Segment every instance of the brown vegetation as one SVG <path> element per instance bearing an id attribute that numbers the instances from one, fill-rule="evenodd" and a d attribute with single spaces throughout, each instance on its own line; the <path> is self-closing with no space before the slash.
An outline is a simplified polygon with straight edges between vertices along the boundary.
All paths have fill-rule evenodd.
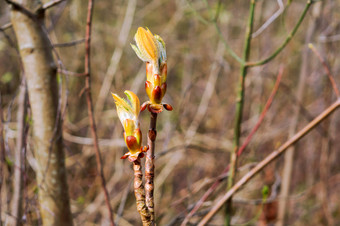
<path id="1" fill-rule="evenodd" d="M 94 1 L 91 39 L 86 39 L 89 35 L 89 21 L 87 1 L 76 0 L 66 1 L 42 1 L 45 12 L 45 26 L 41 26 L 27 14 L 5 2 L 0 2 L 0 119 L 0 222 L 14 224 L 16 216 L 21 216 L 23 225 L 40 225 L 44 216 L 43 202 L 52 200 L 42 198 L 43 191 L 53 191 L 63 186 L 63 199 L 58 199 L 52 212 L 62 214 L 70 224 L 67 205 L 70 205 L 74 225 L 110 225 L 110 207 L 116 225 L 141 225 L 141 220 L 138 214 L 133 189 L 143 189 L 133 184 L 134 179 L 140 183 L 139 170 L 146 167 L 144 157 L 140 166 L 119 158 L 126 152 L 122 130 L 110 92 L 122 94 L 124 90 L 133 90 L 143 103 L 148 99 L 144 89 L 145 75 L 145 64 L 140 61 L 129 45 L 138 27 L 147 27 L 163 38 L 166 44 L 168 62 L 167 91 L 163 101 L 173 106 L 173 112 L 164 111 L 157 116 L 157 138 L 155 146 L 154 208 L 157 225 L 180 225 L 186 217 L 186 225 L 196 225 L 211 214 L 211 225 L 225 225 L 224 203 L 232 197 L 231 224 L 266 225 L 270 223 L 285 225 L 340 225 L 340 167 L 338 163 L 340 159 L 340 114 L 339 110 L 340 58 L 340 1 L 238 1 L 162 0 Z M 34 40 L 45 43 L 31 53 L 22 44 L 30 35 L 23 32 L 30 26 L 38 36 Z M 142 111 L 140 117 L 143 145 L 147 144 L 150 114 Z M 53 163 L 40 167 L 45 152 L 45 160 L 53 156 L 58 160 L 58 167 L 66 166 L 66 171 L 55 171 Z M 235 158 L 231 178 L 228 185 L 227 172 L 231 157 Z M 27 7 L 42 20 L 36 5 Z M 28 72 L 29 67 L 34 71 L 42 71 L 40 76 Z M 37 56 L 31 60 L 24 60 L 27 54 Z M 283 158 L 279 156 L 292 147 Z M 25 93 L 27 79 L 28 100 Z M 65 181 L 67 174 L 68 190 Z"/>

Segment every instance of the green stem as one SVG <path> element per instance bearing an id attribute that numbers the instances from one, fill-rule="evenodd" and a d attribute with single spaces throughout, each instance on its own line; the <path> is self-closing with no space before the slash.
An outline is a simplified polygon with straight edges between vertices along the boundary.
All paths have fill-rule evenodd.
<path id="1" fill-rule="evenodd" d="M 242 118 L 244 101 L 245 85 L 245 79 L 247 72 L 248 66 L 244 64 L 241 65 L 239 84 L 238 85 L 238 90 L 236 106 L 235 124 L 234 129 L 233 151 L 231 157 L 230 168 L 228 180 L 228 190 L 233 186 L 235 178 L 235 174 L 237 166 L 237 151 L 239 147 L 240 139 Z M 253 25 L 254 21 L 254 15 L 256 0 L 251 0 L 250 4 L 250 8 L 248 21 L 246 31 L 246 36 L 244 45 L 243 60 L 244 62 L 248 61 L 250 53 L 251 42 Z M 232 212 L 232 200 L 230 199 L 226 205 L 226 214 L 225 225 L 230 225 Z"/>
<path id="2" fill-rule="evenodd" d="M 297 31 L 302 22 L 306 15 L 310 7 L 314 2 L 309 0 L 306 5 L 301 16 L 300 17 L 297 23 L 291 32 L 286 38 L 284 42 L 278 48 L 273 54 L 266 58 L 262 60 L 260 60 L 256 62 L 247 62 L 245 66 L 252 67 L 266 64 L 267 63 L 276 57 L 286 46 L 291 40 Z"/>
<path id="3" fill-rule="evenodd" d="M 220 29 L 219 26 L 218 26 L 216 21 L 213 22 L 216 30 L 219 36 L 219 37 L 222 41 L 225 46 L 226 49 L 230 56 L 232 56 L 236 61 L 242 65 L 245 65 L 246 61 L 243 60 L 233 51 L 224 38 Z"/>

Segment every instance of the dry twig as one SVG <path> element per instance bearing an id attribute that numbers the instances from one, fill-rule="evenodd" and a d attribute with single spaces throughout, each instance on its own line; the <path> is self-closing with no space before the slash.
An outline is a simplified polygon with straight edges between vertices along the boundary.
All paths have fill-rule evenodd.
<path id="1" fill-rule="evenodd" d="M 91 79 L 90 74 L 91 70 L 90 59 L 90 46 L 91 34 L 92 20 L 94 0 L 88 0 L 88 8 L 86 25 L 85 48 L 86 52 L 85 57 L 85 72 L 86 76 L 85 81 L 86 96 L 88 112 L 90 123 L 91 131 L 93 139 L 94 148 L 96 153 L 97 171 L 100 177 L 101 181 L 101 185 L 105 195 L 106 204 L 109 212 L 109 217 L 111 226 L 115 225 L 113 218 L 113 212 L 110 204 L 110 200 L 108 192 L 106 188 L 106 183 L 103 170 L 102 160 L 98 143 L 98 139 L 96 129 L 96 125 L 94 117 L 92 100 L 91 91 Z"/>

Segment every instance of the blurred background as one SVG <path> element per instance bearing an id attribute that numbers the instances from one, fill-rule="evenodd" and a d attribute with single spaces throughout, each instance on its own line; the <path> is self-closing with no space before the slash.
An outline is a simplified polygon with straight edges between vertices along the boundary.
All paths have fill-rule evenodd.
<path id="1" fill-rule="evenodd" d="M 167 92 L 163 101 L 172 105 L 174 110 L 170 112 L 164 111 L 158 116 L 156 149 L 155 206 L 158 225 L 179 225 L 189 211 L 229 163 L 232 146 L 237 87 L 241 66 L 226 50 L 225 43 L 229 45 L 238 56 L 242 54 L 250 1 L 150 0 L 129 0 L 125 1 L 95 1 L 92 37 L 92 94 L 105 175 L 112 205 L 118 225 L 140 225 L 140 219 L 136 209 L 132 183 L 133 177 L 132 163 L 119 158 L 127 151 L 123 139 L 123 130 L 117 115 L 111 92 L 123 95 L 124 89 L 136 92 L 142 103 L 148 99 L 144 89 L 145 75 L 145 64 L 140 61 L 130 46 L 138 26 L 147 27 L 154 33 L 161 36 L 166 43 L 168 62 Z M 274 86 L 280 66 L 284 67 L 283 77 L 274 100 L 260 127 L 239 159 L 238 179 L 334 102 L 336 98 L 326 73 L 319 59 L 307 46 L 311 42 L 328 64 L 337 84 L 340 84 L 340 0 L 325 0 L 314 3 L 308 11 L 300 27 L 291 41 L 276 58 L 261 66 L 249 68 L 245 83 L 245 99 L 241 138 L 241 144 L 255 125 Z M 289 160 L 292 170 L 286 208 L 286 225 L 340 225 L 340 119 L 340 112 L 336 111 L 295 145 L 293 159 Z M 63 126 L 63 135 L 72 211 L 75 225 L 108 225 L 108 215 L 104 197 L 96 171 L 96 163 L 89 126 L 84 89 L 85 79 L 71 73 L 59 74 L 63 87 L 62 102 L 67 103 Z M 3 0 L 0 4 L 0 79 L 3 138 L 5 142 L 2 160 L 1 209 L 2 221 L 7 215 L 11 201 L 14 152 L 16 141 L 16 115 L 19 89 L 22 77 L 14 32 L 10 26 L 10 9 Z M 249 182 L 234 198 L 234 211 L 232 224 L 266 225 L 278 222 L 280 191 L 284 186 L 282 182 L 287 163 L 282 156 Z M 52 42 L 59 56 L 61 69 L 77 73 L 83 73 L 85 48 L 84 43 L 87 7 L 87 1 L 71 0 L 62 3 L 47 11 L 46 24 Z M 271 55 L 286 39 L 298 21 L 306 4 L 307 0 L 281 1 L 258 0 L 256 5 L 250 61 L 258 61 Z M 39 217 L 37 201 L 37 185 L 35 179 L 32 133 L 30 128 L 27 143 L 24 194 L 24 219 L 27 225 L 38 225 Z M 195 225 L 218 198 L 226 192 L 226 180 L 224 180 L 191 220 L 190 224 Z M 140 117 L 144 145 L 149 124 L 149 113 L 143 112 Z M 211 221 L 211 225 L 223 225 L 224 212 L 220 211 Z M 263 202 L 263 188 L 269 188 L 270 202 Z"/>

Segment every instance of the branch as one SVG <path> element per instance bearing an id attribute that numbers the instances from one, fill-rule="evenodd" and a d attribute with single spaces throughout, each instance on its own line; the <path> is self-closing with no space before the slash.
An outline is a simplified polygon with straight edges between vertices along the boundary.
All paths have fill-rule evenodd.
<path id="1" fill-rule="evenodd" d="M 6 4 L 12 5 L 13 9 L 13 10 L 17 10 L 21 12 L 27 16 L 31 19 L 35 21 L 37 21 L 37 18 L 35 14 L 21 4 L 18 3 L 11 0 L 4 0 L 8 3 Z"/>
<path id="2" fill-rule="evenodd" d="M 306 14 L 310 7 L 314 2 L 315 1 L 309 0 L 308 1 L 306 4 L 301 16 L 300 17 L 297 23 L 291 32 L 286 38 L 286 39 L 276 51 L 270 56 L 262 60 L 255 62 L 247 62 L 246 65 L 250 67 L 252 67 L 262 65 L 267 63 L 276 57 L 286 46 L 291 40 L 297 31 L 306 15 Z"/>
<path id="3" fill-rule="evenodd" d="M 245 63 L 232 49 L 224 38 L 220 29 L 217 23 L 217 20 L 219 13 L 220 2 L 219 4 L 215 15 L 212 21 L 204 19 L 197 11 L 188 0 L 186 0 L 186 1 L 193 12 L 201 22 L 207 25 L 210 23 L 213 23 L 216 30 L 226 49 L 229 54 L 230 55 L 238 62 L 241 64 L 245 64 Z M 208 9 L 210 10 L 209 6 L 207 5 Z M 207 2 L 205 3 L 207 4 Z"/>
<path id="4" fill-rule="evenodd" d="M 137 160 L 133 162 L 134 176 L 134 190 L 136 201 L 137 210 L 140 214 L 143 225 L 150 225 L 152 221 L 152 217 L 150 212 L 148 208 L 145 203 L 145 193 L 142 178 L 143 177 L 142 168 L 140 161 L 140 159 L 137 159 Z"/>
<path id="5" fill-rule="evenodd" d="M 336 99 L 338 100 L 330 106 L 319 115 L 306 126 L 292 137 L 276 150 L 269 155 L 250 171 L 244 176 L 218 201 L 204 218 L 200 222 L 197 226 L 202 226 L 207 224 L 209 220 L 213 217 L 226 201 L 227 201 L 244 185 L 265 167 L 280 156 L 285 151 L 294 144 L 310 132 L 313 128 L 319 124 L 335 111 L 340 105 L 340 99 Z"/>
<path id="6" fill-rule="evenodd" d="M 283 67 L 280 67 L 279 73 L 273 89 L 264 107 L 263 111 L 262 111 L 258 121 L 251 131 L 248 136 L 245 140 L 243 144 L 239 149 L 237 153 L 238 155 L 239 156 L 240 156 L 246 147 L 247 147 L 251 140 L 253 136 L 256 132 L 260 126 L 268 110 L 271 105 L 277 91 L 279 87 L 283 73 Z"/>
<path id="7" fill-rule="evenodd" d="M 72 46 L 82 43 L 86 42 L 85 41 L 85 39 L 80 39 L 78 40 L 77 40 L 69 42 L 63 43 L 59 43 L 53 44 L 53 47 L 57 48 L 62 47 L 68 47 Z"/>
<path id="8" fill-rule="evenodd" d="M 264 30 L 280 16 L 284 10 L 284 6 L 282 0 L 277 0 L 278 6 L 279 4 L 279 9 L 262 25 L 257 31 L 252 34 L 252 38 L 254 38 L 261 34 Z"/>
<path id="9" fill-rule="evenodd" d="M 25 14 L 29 17 L 34 20 L 36 20 L 36 15 L 29 10 L 27 9 L 22 5 L 11 0 L 5 0 L 8 4 L 13 6 L 14 8 L 14 9 L 22 11 Z M 46 10 L 53 7 L 62 2 L 66 0 L 53 0 L 53 1 L 43 4 L 42 8 L 40 9 L 45 10 Z M 1 26 L 0 30 L 4 31 L 5 30 L 11 28 L 12 28 L 12 23 L 8 23 L 2 26 Z"/>
<path id="10" fill-rule="evenodd" d="M 5 31 L 7 29 L 12 28 L 12 23 L 9 23 L 2 25 L 0 29 L 1 31 Z"/>
<path id="11" fill-rule="evenodd" d="M 157 134 L 156 127 L 157 117 L 157 113 L 151 113 L 150 120 L 150 125 L 148 133 L 148 139 L 147 139 L 149 150 L 147 151 L 145 163 L 145 185 L 146 201 L 146 205 L 151 215 L 151 221 L 153 224 L 155 219 L 154 210 L 154 172 L 155 146 L 155 142 Z"/>
<path id="12" fill-rule="evenodd" d="M 98 139 L 96 129 L 96 125 L 94 117 L 92 100 L 91 93 L 91 80 L 90 73 L 91 69 L 90 58 L 90 46 L 91 34 L 92 20 L 94 0 L 88 0 L 88 8 L 86 25 L 85 48 L 86 53 L 85 56 L 85 73 L 86 75 L 85 82 L 86 98 L 87 102 L 88 112 L 93 140 L 94 148 L 96 153 L 97 173 L 99 174 L 101 181 L 101 185 L 104 192 L 106 203 L 108 209 L 111 226 L 114 226 L 113 213 L 110 203 L 110 200 L 108 192 L 106 188 L 106 183 L 103 170 L 102 160 L 98 143 Z"/>
<path id="13" fill-rule="evenodd" d="M 228 179 L 228 184 L 227 188 L 228 190 L 233 186 L 236 174 L 237 166 L 237 162 L 238 158 L 237 151 L 239 148 L 240 139 L 241 135 L 241 127 L 243 115 L 243 111 L 245 90 L 245 81 L 247 73 L 248 68 L 249 67 L 242 63 L 239 79 L 238 90 L 236 101 L 235 123 L 234 127 L 233 150 L 231 154 L 230 163 L 230 171 Z M 255 6 L 256 2 L 255 0 L 251 0 L 250 5 L 248 21 L 246 29 L 243 57 L 242 61 L 247 62 L 250 55 L 251 46 L 252 32 L 254 20 Z M 231 220 L 232 206 L 232 198 L 226 204 L 226 214 L 225 225 L 230 225 Z"/>
<path id="14" fill-rule="evenodd" d="M 55 6 L 65 1 L 66 0 L 53 0 L 47 3 L 43 4 L 42 8 L 45 10 Z"/>
<path id="15" fill-rule="evenodd" d="M 58 68 L 58 73 L 60 73 L 66 75 L 74 76 L 79 77 L 87 76 L 87 74 L 85 73 L 79 73 L 70 71 L 60 68 Z"/>

